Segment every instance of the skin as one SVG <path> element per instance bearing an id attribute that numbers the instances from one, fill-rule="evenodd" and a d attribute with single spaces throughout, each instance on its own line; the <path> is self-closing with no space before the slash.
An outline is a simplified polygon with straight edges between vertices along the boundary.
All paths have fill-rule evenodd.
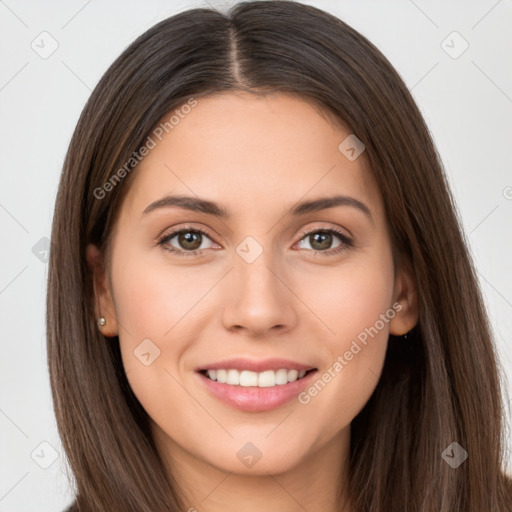
<path id="1" fill-rule="evenodd" d="M 351 162 L 337 148 L 350 132 L 331 120 L 309 101 L 284 93 L 262 96 L 228 93 L 201 98 L 188 115 L 154 147 L 137 168 L 114 229 L 108 262 L 93 244 L 87 247 L 87 260 L 94 273 L 97 313 L 106 317 L 103 335 L 119 337 L 124 367 L 132 389 L 151 418 L 156 444 L 184 493 L 189 507 L 208 512 L 279 510 L 339 511 L 335 492 L 346 483 L 351 422 L 370 398 L 381 375 L 389 334 L 402 335 L 416 325 L 418 311 L 414 278 L 404 270 L 395 268 L 382 199 L 362 156 Z M 280 356 L 317 367 L 320 375 L 329 369 L 365 328 L 369 328 L 398 301 L 401 309 L 307 405 L 295 399 L 274 410 L 254 413 L 237 410 L 217 400 L 199 383 L 195 367 L 236 356 L 258 359 Z M 147 205 L 170 193 L 197 196 L 219 203 L 232 215 L 227 219 L 167 206 L 142 215 Z M 341 206 L 295 217 L 285 214 L 296 202 L 337 194 L 352 196 L 369 207 L 372 219 L 353 206 Z M 166 245 L 189 252 L 201 244 L 203 255 L 179 256 L 156 244 L 160 236 L 188 225 L 207 232 L 192 249 L 175 237 Z M 353 240 L 353 245 L 334 255 L 341 242 L 335 235 L 322 244 L 301 232 L 335 228 Z M 147 337 L 160 349 L 160 355 L 147 367 L 134 356 L 134 350 Z M 264 252 L 250 264 L 235 250 L 250 235 Z M 245 467 L 236 454 L 249 441 L 263 454 L 254 467 Z"/>

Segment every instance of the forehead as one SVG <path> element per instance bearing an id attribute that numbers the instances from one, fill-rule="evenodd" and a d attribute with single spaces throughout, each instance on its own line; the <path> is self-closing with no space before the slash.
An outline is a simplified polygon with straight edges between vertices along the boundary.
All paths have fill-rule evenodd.
<path id="1" fill-rule="evenodd" d="M 197 99 L 197 104 L 158 132 L 160 136 L 150 135 L 155 143 L 153 147 L 137 167 L 124 206 L 141 213 L 148 204 L 166 194 L 175 193 L 200 196 L 224 205 L 228 213 L 236 214 L 238 210 L 258 212 L 260 208 L 282 210 L 282 205 L 317 196 L 345 194 L 365 201 L 378 218 L 381 205 L 379 194 L 371 174 L 367 168 L 364 154 L 351 162 L 338 147 L 350 135 L 350 131 L 332 119 L 312 102 L 292 94 L 278 93 L 264 96 L 245 93 L 230 93 L 209 96 Z M 172 112 L 162 117 L 160 126 L 171 118 Z"/>

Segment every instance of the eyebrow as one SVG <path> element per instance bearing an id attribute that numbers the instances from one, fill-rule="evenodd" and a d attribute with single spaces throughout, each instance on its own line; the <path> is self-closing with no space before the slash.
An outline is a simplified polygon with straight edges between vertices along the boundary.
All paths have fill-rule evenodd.
<path id="1" fill-rule="evenodd" d="M 180 195 L 168 195 L 149 204 L 144 210 L 142 215 L 146 215 L 155 210 L 166 207 L 176 207 L 195 212 L 198 212 L 218 217 L 226 220 L 230 215 L 226 209 L 212 201 L 196 197 Z M 301 202 L 290 209 L 287 213 L 289 215 L 298 216 L 340 206 L 349 206 L 357 209 L 363 212 L 373 223 L 373 218 L 370 210 L 367 205 L 352 197 L 341 195 L 330 197 L 324 197 L 308 201 Z"/>

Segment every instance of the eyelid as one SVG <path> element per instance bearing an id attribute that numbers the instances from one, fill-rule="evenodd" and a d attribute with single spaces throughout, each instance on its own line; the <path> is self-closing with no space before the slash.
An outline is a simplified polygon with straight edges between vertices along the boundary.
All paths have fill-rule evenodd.
<path id="1" fill-rule="evenodd" d="M 324 224 L 320 226 L 315 226 L 311 228 L 303 230 L 304 231 L 299 232 L 299 241 L 306 236 L 312 233 L 323 230 L 336 232 L 347 239 L 352 240 L 352 236 L 350 232 L 346 229 L 334 226 Z M 343 233 L 342 230 L 347 231 L 348 234 Z"/>
<path id="2" fill-rule="evenodd" d="M 199 232 L 209 237 L 213 241 L 216 235 L 211 234 L 206 228 L 193 226 L 193 225 L 184 223 L 186 224 L 176 226 L 165 230 L 161 234 L 156 237 L 156 241 L 160 241 L 160 240 L 169 236 L 173 237 L 183 231 L 188 231 L 186 230 L 192 231 Z"/>

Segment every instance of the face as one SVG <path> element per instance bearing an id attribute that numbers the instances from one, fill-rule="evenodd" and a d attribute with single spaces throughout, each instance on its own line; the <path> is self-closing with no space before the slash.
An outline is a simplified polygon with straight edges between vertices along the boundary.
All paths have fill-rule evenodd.
<path id="1" fill-rule="evenodd" d="M 415 286 L 409 275 L 394 267 L 390 238 L 380 194 L 365 163 L 364 154 L 354 160 L 338 148 L 350 132 L 335 125 L 312 104 L 294 95 L 276 94 L 264 97 L 239 93 L 218 95 L 199 99 L 196 106 L 159 140 L 137 167 L 111 237 L 111 251 L 108 264 L 94 245 L 88 246 L 87 259 L 94 271 L 99 315 L 106 316 L 107 324 L 101 328 L 105 336 L 119 336 L 123 364 L 131 387 L 150 417 L 157 444 L 169 459 L 184 457 L 226 471 L 251 474 L 279 473 L 296 467 L 323 451 L 339 452 L 348 439 L 350 423 L 369 399 L 378 382 L 384 360 L 389 333 L 403 334 L 413 327 L 416 317 Z M 338 201 L 314 203 L 339 196 Z M 213 381 L 200 370 L 214 370 L 210 375 Z"/>

